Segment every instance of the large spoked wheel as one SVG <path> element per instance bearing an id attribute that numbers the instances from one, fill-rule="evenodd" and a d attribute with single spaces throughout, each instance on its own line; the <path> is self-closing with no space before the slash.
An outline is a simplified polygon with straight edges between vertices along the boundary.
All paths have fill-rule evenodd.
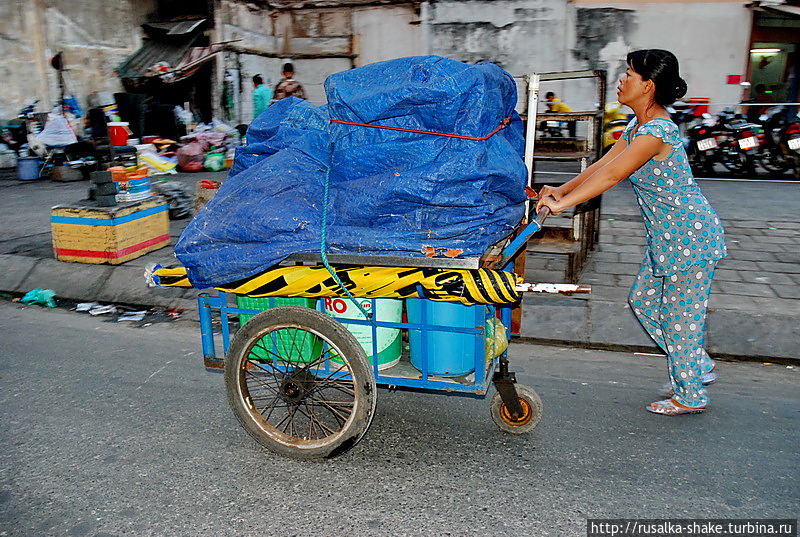
<path id="1" fill-rule="evenodd" d="M 498 392 L 495 393 L 491 401 L 490 410 L 491 416 L 496 425 L 505 432 L 515 434 L 523 434 L 528 432 L 535 428 L 541 421 L 543 408 L 541 400 L 537 393 L 533 389 L 523 385 L 515 384 L 515 386 L 523 413 L 520 417 L 516 418 L 511 414 Z"/>
<path id="2" fill-rule="evenodd" d="M 280 307 L 257 314 L 237 332 L 228 351 L 225 367 L 225 382 L 230 405 L 239 422 L 258 443 L 279 454 L 298 459 L 330 458 L 349 450 L 362 438 L 371 424 L 376 404 L 376 387 L 373 372 L 362 348 L 354 337 L 344 326 L 320 312 L 303 307 Z"/>

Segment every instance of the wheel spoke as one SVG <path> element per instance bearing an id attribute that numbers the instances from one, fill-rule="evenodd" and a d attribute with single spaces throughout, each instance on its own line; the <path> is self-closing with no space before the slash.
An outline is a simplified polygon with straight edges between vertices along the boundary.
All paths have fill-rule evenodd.
<path id="1" fill-rule="evenodd" d="M 276 394 L 280 391 L 277 387 L 273 386 L 268 383 L 257 377 L 250 371 L 245 371 L 250 377 L 258 387 L 262 387 L 267 388 Z M 249 383 L 247 385 L 248 391 L 252 391 Z M 279 384 L 280 379 L 275 378 Z"/>
<path id="2" fill-rule="evenodd" d="M 349 418 L 352 413 L 352 411 L 346 415 L 340 412 L 335 408 L 327 403 L 323 401 L 319 401 L 313 400 L 314 403 L 325 408 L 329 410 L 332 415 L 336 418 L 340 425 L 344 425 Z"/>

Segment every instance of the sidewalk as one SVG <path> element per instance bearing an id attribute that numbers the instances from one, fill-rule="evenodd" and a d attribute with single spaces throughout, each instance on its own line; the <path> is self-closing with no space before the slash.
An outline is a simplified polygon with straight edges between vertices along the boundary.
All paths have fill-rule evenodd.
<path id="1" fill-rule="evenodd" d="M 729 257 L 719 262 L 709 302 L 706 348 L 712 355 L 735 358 L 791 361 L 800 362 L 800 230 L 800 183 L 766 182 L 730 182 L 699 180 L 701 187 L 725 225 Z M 645 241 L 643 224 L 629 183 L 625 182 L 604 194 L 599 245 L 582 272 L 580 282 L 592 285 L 592 294 L 561 297 L 526 295 L 523 302 L 524 309 L 522 335 L 534 341 L 551 342 L 610 349 L 636 349 L 648 352 L 659 352 L 639 324 L 627 305 L 627 295 L 644 254 Z M 545 280 L 563 272 L 562 262 L 556 258 L 534 257 L 528 255 L 526 281 Z"/>
<path id="2" fill-rule="evenodd" d="M 700 180 L 701 187 L 719 213 L 727 231 L 729 257 L 719 264 L 709 305 L 707 348 L 712 355 L 734 358 L 800 362 L 800 327 L 800 183 L 766 182 L 724 182 Z M 64 263 L 53 259 L 49 218 L 52 205 L 75 202 L 85 196 L 89 183 L 20 182 L 4 176 L 0 178 L 0 224 L 4 230 L 0 243 L 0 291 L 24 292 L 37 287 L 53 289 L 59 297 L 91 301 L 186 308 L 188 319 L 197 319 L 196 290 L 146 288 L 142 277 L 146 266 L 157 262 L 166 265 L 177 263 L 169 247 L 117 266 Z M 522 335 L 526 340 L 602 348 L 657 352 L 626 304 L 628 290 L 644 253 L 643 227 L 629 183 L 624 182 L 603 196 L 600 242 L 579 280 L 593 286 L 593 294 L 570 297 L 525 295 Z M 563 262 L 554 258 L 528 256 L 527 281 L 558 282 L 563 276 Z M 199 173 L 172 176 L 193 188 L 200 179 L 219 179 L 221 174 Z M 173 244 L 188 220 L 171 221 Z"/>

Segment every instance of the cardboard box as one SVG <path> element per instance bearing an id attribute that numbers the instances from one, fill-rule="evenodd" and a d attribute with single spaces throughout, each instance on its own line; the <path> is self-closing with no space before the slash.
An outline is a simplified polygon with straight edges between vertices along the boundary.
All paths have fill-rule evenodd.
<path id="1" fill-rule="evenodd" d="M 151 197 L 145 200 L 125 203 L 112 207 L 101 207 L 81 205 L 64 205 L 53 207 L 51 211 L 51 227 L 54 252 L 58 260 L 94 264 L 120 264 L 166 246 L 170 242 L 168 208 L 168 204 L 163 197 Z"/>

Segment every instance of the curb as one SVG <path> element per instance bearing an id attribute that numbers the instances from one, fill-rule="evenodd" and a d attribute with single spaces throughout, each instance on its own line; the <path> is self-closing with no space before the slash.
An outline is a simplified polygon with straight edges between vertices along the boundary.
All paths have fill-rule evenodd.
<path id="1" fill-rule="evenodd" d="M 91 265 L 0 253 L 0 291 L 23 293 L 35 288 L 51 289 L 61 298 L 142 306 L 185 309 L 184 320 L 200 321 L 196 298 L 202 291 L 193 289 L 145 287 L 142 266 Z M 536 343 L 608 350 L 661 353 L 639 324 L 625 300 L 606 300 L 599 298 L 528 295 L 523 299 L 523 319 L 519 343 Z M 800 334 L 796 315 L 774 311 L 751 311 L 709 307 L 706 348 L 713 357 L 744 361 L 767 361 L 790 364 L 800 364 L 798 349 Z"/>

